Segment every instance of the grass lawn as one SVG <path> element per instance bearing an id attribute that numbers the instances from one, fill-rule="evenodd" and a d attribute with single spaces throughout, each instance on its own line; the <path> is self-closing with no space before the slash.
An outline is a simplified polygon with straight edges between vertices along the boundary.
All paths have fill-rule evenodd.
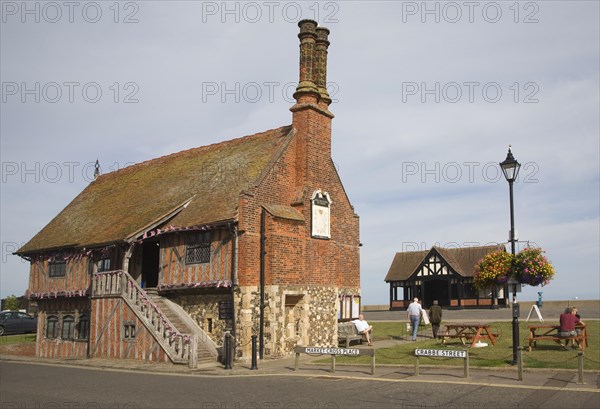
<path id="1" fill-rule="evenodd" d="M 24 343 L 35 343 L 36 339 L 36 333 L 32 334 L 10 335 L 0 337 L 0 345 L 8 345 Z"/>
<path id="2" fill-rule="evenodd" d="M 520 322 L 520 345 L 524 347 L 523 354 L 524 368 L 555 368 L 576 369 L 578 365 L 578 350 L 566 351 L 554 342 L 550 340 L 537 342 L 537 347 L 532 348 L 531 353 L 527 350 L 529 333 L 528 326 L 538 322 Z M 493 332 L 497 332 L 501 334 L 494 347 L 488 340 L 489 346 L 481 348 L 469 348 L 470 366 L 501 367 L 510 367 L 512 359 L 512 322 L 496 322 L 491 324 Z M 446 345 L 442 345 L 440 341 L 425 337 L 419 337 L 417 342 L 406 342 L 390 348 L 376 348 L 376 364 L 414 365 L 415 361 L 414 348 L 447 349 L 464 349 L 459 339 L 449 341 Z M 600 321 L 587 321 L 588 345 L 584 353 L 584 370 L 600 370 Z M 405 339 L 405 322 L 373 322 L 375 341 L 386 339 Z M 463 360 L 454 358 L 432 358 L 420 357 L 420 365 L 446 365 L 459 366 L 463 365 Z M 343 363 L 359 363 L 370 364 L 370 358 L 365 356 L 359 357 L 336 357 L 336 362 Z M 557 322 L 547 321 L 543 324 L 557 324 Z M 318 362 L 330 362 L 329 358 Z"/>

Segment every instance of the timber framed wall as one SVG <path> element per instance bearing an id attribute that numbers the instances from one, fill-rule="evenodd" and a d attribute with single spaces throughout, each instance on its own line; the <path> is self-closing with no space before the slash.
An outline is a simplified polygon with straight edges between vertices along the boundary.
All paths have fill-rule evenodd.
<path id="1" fill-rule="evenodd" d="M 38 321 L 36 345 L 36 356 L 47 358 L 62 358 L 73 357 L 84 358 L 88 356 L 89 333 L 90 299 L 86 297 L 66 298 L 62 298 L 37 300 L 38 314 Z M 54 328 L 49 330 L 49 318 Z M 70 329 L 64 328 L 66 324 L 71 325 Z M 73 321 L 67 320 L 71 316 Z"/>
<path id="2" fill-rule="evenodd" d="M 146 328 L 121 297 L 110 297 L 108 298 L 94 298 L 91 302 L 92 307 L 90 335 L 90 347 L 89 357 L 111 359 L 130 359 L 154 362 L 171 362 L 169 358 L 151 333 Z"/>

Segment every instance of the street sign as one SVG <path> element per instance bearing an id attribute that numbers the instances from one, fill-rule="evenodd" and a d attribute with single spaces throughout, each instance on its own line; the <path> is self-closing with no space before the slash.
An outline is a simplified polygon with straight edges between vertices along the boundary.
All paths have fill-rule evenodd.
<path id="1" fill-rule="evenodd" d="M 467 358 L 467 350 L 446 350 L 424 349 L 415 349 L 415 355 L 418 356 L 439 357 L 452 358 Z"/>

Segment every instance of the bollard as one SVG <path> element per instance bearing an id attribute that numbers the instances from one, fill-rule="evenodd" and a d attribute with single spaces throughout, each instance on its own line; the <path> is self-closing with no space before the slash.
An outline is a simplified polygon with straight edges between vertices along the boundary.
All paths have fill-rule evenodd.
<path id="1" fill-rule="evenodd" d="M 583 375 L 583 353 L 582 351 L 578 351 L 578 384 L 584 384 Z"/>
<path id="2" fill-rule="evenodd" d="M 466 353 L 466 357 L 464 359 L 464 378 L 469 378 L 470 375 L 469 370 L 469 350 L 467 349 L 465 349 Z"/>
<path id="3" fill-rule="evenodd" d="M 415 376 L 419 376 L 419 357 L 418 354 L 415 358 Z"/>
<path id="4" fill-rule="evenodd" d="M 258 369 L 257 364 L 257 335 L 252 335 L 251 338 L 252 353 L 251 370 L 256 370 Z"/>
<path id="5" fill-rule="evenodd" d="M 225 365 L 224 369 L 232 369 L 232 349 L 231 334 L 228 332 L 226 332 L 224 338 L 224 353 Z"/>
<path id="6" fill-rule="evenodd" d="M 522 353 L 523 347 L 521 346 L 520 345 L 517 349 L 517 355 L 518 375 L 518 379 L 519 381 L 523 381 L 523 368 Z"/>

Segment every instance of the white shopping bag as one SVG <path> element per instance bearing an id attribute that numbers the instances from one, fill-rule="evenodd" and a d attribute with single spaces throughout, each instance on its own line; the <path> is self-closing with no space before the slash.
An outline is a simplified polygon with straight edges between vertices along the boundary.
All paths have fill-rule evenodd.
<path id="1" fill-rule="evenodd" d="M 411 324 L 410 323 L 406 323 L 406 331 L 409 332 L 410 332 L 411 328 Z"/>
<path id="2" fill-rule="evenodd" d="M 430 321 L 426 310 L 423 310 L 422 313 L 422 318 L 424 325 L 429 325 L 430 323 Z"/>

